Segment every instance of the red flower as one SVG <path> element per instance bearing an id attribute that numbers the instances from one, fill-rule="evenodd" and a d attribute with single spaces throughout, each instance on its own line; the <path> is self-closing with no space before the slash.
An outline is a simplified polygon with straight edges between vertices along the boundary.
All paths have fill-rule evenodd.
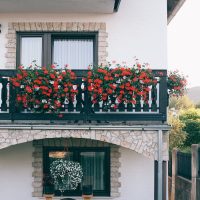
<path id="1" fill-rule="evenodd" d="M 33 81 L 35 82 L 34 83 L 38 84 L 39 85 L 43 84 L 41 83 L 43 82 L 37 79 Z"/>
<path id="2" fill-rule="evenodd" d="M 16 87 L 20 87 L 20 83 L 15 81 L 14 80 L 12 84 Z"/>
<path id="3" fill-rule="evenodd" d="M 66 92 L 67 93 L 69 89 L 66 87 L 65 89 L 64 87 L 64 92 Z"/>
<path id="4" fill-rule="evenodd" d="M 88 91 L 92 92 L 91 91 L 93 90 L 92 86 L 88 86 Z"/>
<path id="5" fill-rule="evenodd" d="M 44 104 L 43 108 L 45 109 L 49 108 L 49 105 L 48 104 Z"/>
<path id="6" fill-rule="evenodd" d="M 30 86 L 26 86 L 25 89 L 28 93 L 32 93 L 33 92 Z"/>
<path id="7" fill-rule="evenodd" d="M 21 74 L 17 74 L 17 79 L 21 80 L 23 77 Z"/>
<path id="8" fill-rule="evenodd" d="M 17 95 L 17 101 L 20 102 L 22 101 L 22 97 L 19 95 Z"/>
<path id="9" fill-rule="evenodd" d="M 50 74 L 50 78 L 55 79 L 55 75 L 54 74 Z"/>

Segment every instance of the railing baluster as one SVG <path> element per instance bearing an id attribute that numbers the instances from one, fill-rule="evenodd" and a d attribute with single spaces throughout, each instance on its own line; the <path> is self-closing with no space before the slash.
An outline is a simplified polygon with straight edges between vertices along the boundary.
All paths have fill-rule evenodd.
<path id="1" fill-rule="evenodd" d="M 82 100 L 83 102 L 82 97 L 82 89 L 81 91 L 82 80 L 80 77 L 77 81 L 78 87 L 78 93 L 76 97 L 76 111 L 80 111 L 81 113 L 82 109 Z"/>
<path id="2" fill-rule="evenodd" d="M 150 88 L 150 90 L 148 94 L 148 104 L 149 108 L 150 108 L 152 107 L 152 86 L 148 87 Z M 151 112 L 151 109 L 148 110 L 150 111 L 148 112 Z"/>
<path id="3" fill-rule="evenodd" d="M 152 88 L 151 95 L 152 100 L 151 107 L 151 112 L 156 112 L 157 110 L 157 86 L 153 86 Z"/>
<path id="4" fill-rule="evenodd" d="M 7 107 L 8 109 L 7 104 L 7 91 L 8 93 L 7 88 L 8 80 L 4 78 L 2 80 L 2 86 L 1 97 L 2 101 L 1 106 L 1 111 L 7 111 Z"/>
<path id="5" fill-rule="evenodd" d="M 127 106 L 127 112 L 132 112 L 133 110 L 133 104 L 132 103 L 128 103 Z"/>
<path id="6" fill-rule="evenodd" d="M 167 85 L 167 81 L 166 76 L 168 75 L 164 74 L 162 74 L 164 75 L 160 77 L 160 81 L 158 94 L 159 108 L 159 113 L 163 115 L 162 116 L 163 120 L 161 121 L 165 121 L 166 119 L 167 112 L 168 100 Z"/>

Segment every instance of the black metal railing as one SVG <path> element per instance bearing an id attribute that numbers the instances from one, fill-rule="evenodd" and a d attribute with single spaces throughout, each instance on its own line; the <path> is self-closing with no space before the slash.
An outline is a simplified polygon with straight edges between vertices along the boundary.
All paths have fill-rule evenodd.
<path id="1" fill-rule="evenodd" d="M 178 167 L 177 171 L 178 175 L 183 177 L 187 179 L 191 179 L 191 155 L 192 154 L 188 153 L 177 152 L 177 161 Z"/>
<path id="2" fill-rule="evenodd" d="M 148 97 L 149 99 L 148 104 L 144 103 L 139 97 L 136 104 L 120 104 L 117 110 L 113 110 L 107 107 L 106 102 L 99 102 L 93 105 L 89 96 L 87 90 L 83 89 L 84 83 L 81 77 L 78 78 L 76 83 L 78 86 L 78 92 L 75 102 L 69 102 L 64 105 L 63 114 L 63 118 L 59 118 L 57 115 L 50 113 L 34 113 L 30 111 L 23 108 L 19 108 L 16 103 L 16 94 L 14 88 L 10 84 L 10 78 L 15 76 L 17 70 L 5 70 L 1 69 L 0 72 L 0 120 L 62 120 L 82 120 L 86 121 L 90 120 L 105 121 L 147 121 L 145 120 L 154 121 L 166 121 L 166 110 L 168 103 L 167 85 L 166 78 L 167 70 L 152 70 L 158 81 L 157 85 L 153 86 L 150 91 Z"/>

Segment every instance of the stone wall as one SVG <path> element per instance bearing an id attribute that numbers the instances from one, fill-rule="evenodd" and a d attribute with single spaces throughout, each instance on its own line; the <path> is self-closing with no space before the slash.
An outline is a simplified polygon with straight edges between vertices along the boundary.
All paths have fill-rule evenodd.
<path id="1" fill-rule="evenodd" d="M 18 130 L 13 128 L 14 129 L 0 129 L 0 149 L 14 145 L 31 141 L 36 140 L 50 138 L 82 138 L 89 139 L 106 142 L 124 147 L 135 151 L 149 158 L 153 159 L 157 159 L 157 152 L 158 146 L 157 131 L 153 131 L 151 130 L 147 131 L 137 130 L 128 130 L 124 129 L 118 130 L 110 130 L 105 128 L 101 130 L 95 129 L 97 130 L 92 130 L 88 129 L 84 130 L 70 129 L 66 129 L 58 130 L 48 130 L 48 128 L 41 130 L 22 129 Z M 165 132 L 163 132 L 163 159 L 166 160 L 168 159 L 168 134 Z"/>
<path id="2" fill-rule="evenodd" d="M 33 194 L 32 192 L 33 197 L 42 197 L 43 189 L 42 183 L 43 175 L 43 147 L 52 146 L 57 146 L 78 147 L 110 147 L 111 153 L 110 157 L 111 159 L 111 181 L 110 179 L 111 187 L 111 197 L 119 197 L 120 194 L 119 191 L 121 184 L 119 181 L 120 173 L 119 174 L 120 162 L 120 157 L 119 146 L 103 142 L 86 139 L 75 139 L 71 138 L 65 139 L 60 139 L 56 138 L 58 139 L 51 139 L 37 140 L 33 141 L 34 150 L 33 155 Z"/>
<path id="3" fill-rule="evenodd" d="M 7 36 L 8 41 L 6 45 L 7 52 L 5 56 L 7 60 L 6 64 L 6 68 L 15 69 L 16 67 L 16 32 L 43 32 L 47 31 L 52 32 L 73 32 L 71 31 L 78 32 L 98 32 L 98 60 L 99 64 L 107 62 L 106 61 L 107 53 L 106 49 L 108 45 L 107 40 L 108 35 L 106 31 L 106 23 L 102 23 L 86 22 L 87 23 L 79 22 L 14 22 L 8 24 L 8 32 L 6 38 Z"/>

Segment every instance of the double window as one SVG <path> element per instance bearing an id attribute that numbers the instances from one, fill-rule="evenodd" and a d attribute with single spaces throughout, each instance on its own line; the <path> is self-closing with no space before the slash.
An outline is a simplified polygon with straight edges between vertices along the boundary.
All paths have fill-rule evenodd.
<path id="1" fill-rule="evenodd" d="M 51 163 L 57 159 L 63 159 L 80 163 L 83 172 L 83 176 L 81 184 L 79 184 L 76 190 L 72 190 L 68 189 L 63 192 L 64 196 L 80 196 L 82 193 L 82 187 L 87 185 L 91 185 L 93 189 L 93 194 L 96 196 L 110 196 L 110 148 L 91 148 L 87 147 L 77 148 L 73 147 L 66 149 L 63 147 L 45 147 L 44 150 L 43 171 L 45 175 L 50 175 L 50 167 Z M 54 192 L 55 196 L 60 196 L 60 192 L 55 188 Z"/>
<path id="2" fill-rule="evenodd" d="M 18 48 L 17 55 L 17 66 L 21 65 L 25 66 L 30 66 L 33 62 L 40 66 L 48 66 L 52 64 L 56 64 L 57 68 L 62 68 L 66 65 L 68 65 L 74 70 L 86 70 L 89 65 L 98 63 L 97 56 L 98 58 L 97 51 L 98 46 L 97 41 L 97 33 L 88 32 L 82 33 L 78 32 L 56 33 L 37 33 L 39 32 L 33 33 L 24 33 L 18 32 L 17 50 Z"/>

